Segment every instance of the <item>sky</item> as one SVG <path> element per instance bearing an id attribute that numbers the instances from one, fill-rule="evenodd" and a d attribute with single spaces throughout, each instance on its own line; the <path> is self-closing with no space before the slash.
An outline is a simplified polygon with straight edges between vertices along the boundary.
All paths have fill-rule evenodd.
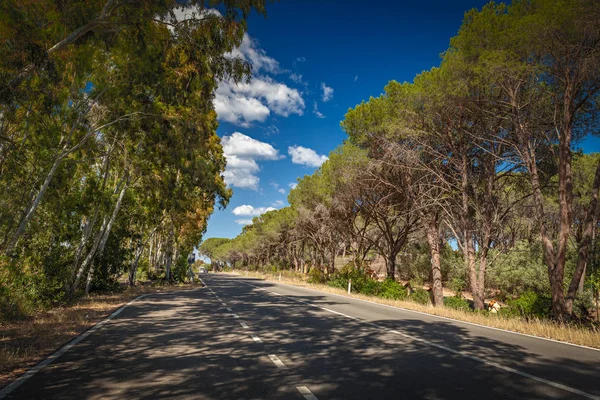
<path id="1" fill-rule="evenodd" d="M 215 211 L 211 217 L 204 238 L 217 237 L 234 238 L 254 216 L 288 205 L 287 196 L 299 177 L 312 173 L 327 159 L 327 155 L 344 141 L 346 136 L 340 126 L 346 112 L 372 96 L 379 96 L 389 81 L 412 81 L 416 74 L 440 64 L 440 54 L 448 48 L 451 37 L 457 34 L 466 10 L 483 6 L 488 1 L 476 0 L 382 1 L 370 3 L 347 0 L 283 0 L 267 4 L 267 18 L 254 14 L 248 19 L 248 32 L 242 44 L 234 53 L 253 63 L 253 78 L 250 84 L 220 83 L 214 102 L 219 121 L 218 134 L 221 138 L 228 165 L 224 174 L 226 182 L 234 191 L 227 209 Z M 587 152 L 600 150 L 600 140 L 594 138 L 582 144 Z"/>

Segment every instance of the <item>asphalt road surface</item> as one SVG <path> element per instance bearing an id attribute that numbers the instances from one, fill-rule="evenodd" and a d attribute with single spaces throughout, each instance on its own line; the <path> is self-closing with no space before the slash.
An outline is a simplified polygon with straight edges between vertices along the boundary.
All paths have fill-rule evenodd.
<path id="1" fill-rule="evenodd" d="M 133 304 L 9 394 L 7 398 L 32 399 L 299 399 L 531 399 L 600 398 L 600 351 L 505 332 L 301 288 L 228 275 L 206 274 L 207 288 L 148 296 Z"/>

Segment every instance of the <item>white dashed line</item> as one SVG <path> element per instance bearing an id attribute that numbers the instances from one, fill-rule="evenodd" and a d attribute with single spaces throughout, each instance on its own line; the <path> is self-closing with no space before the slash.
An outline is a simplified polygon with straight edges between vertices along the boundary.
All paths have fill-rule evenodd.
<path id="1" fill-rule="evenodd" d="M 268 356 L 275 365 L 280 368 L 286 368 L 285 364 L 275 355 L 271 355 L 273 354 L 269 355 Z"/>
<path id="2" fill-rule="evenodd" d="M 234 313 L 230 315 L 234 316 L 232 317 L 237 319 L 240 317 L 236 314 Z"/>
<path id="3" fill-rule="evenodd" d="M 230 308 L 226 308 L 227 311 L 232 312 L 232 309 Z"/>
<path id="4" fill-rule="evenodd" d="M 251 338 L 257 343 L 262 343 L 261 339 L 257 336 L 255 335 L 251 335 Z"/>
<path id="5" fill-rule="evenodd" d="M 315 396 L 313 394 L 306 386 L 298 386 L 300 387 L 296 387 L 296 388 L 303 396 L 306 400 L 317 400 L 319 399 Z"/>
<path id="6" fill-rule="evenodd" d="M 248 329 L 249 328 L 248 325 L 243 322 L 240 323 L 240 324 L 244 329 Z"/>
<path id="7" fill-rule="evenodd" d="M 467 358 L 508 372 L 563 390 L 572 393 L 594 400 L 600 400 L 600 398 L 581 390 L 552 381 L 497 363 L 472 355 L 466 352 L 458 351 L 448 347 L 411 335 L 395 330 L 391 330 L 373 323 L 339 312 L 326 308 L 314 305 L 314 304 L 300 300 L 274 292 L 266 290 L 268 292 L 298 302 L 332 313 L 348 318 L 373 327 L 379 329 L 402 336 L 409 339 Z M 316 397 L 304 397 L 308 399 L 316 399 Z M 243 282 L 246 284 L 255 287 L 256 286 Z"/>

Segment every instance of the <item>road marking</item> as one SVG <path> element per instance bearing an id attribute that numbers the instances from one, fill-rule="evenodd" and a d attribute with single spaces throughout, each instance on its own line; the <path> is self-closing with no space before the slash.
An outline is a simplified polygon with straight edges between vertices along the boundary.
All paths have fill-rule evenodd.
<path id="1" fill-rule="evenodd" d="M 249 328 L 247 324 L 243 322 L 240 322 L 240 324 L 244 329 L 248 329 Z"/>
<path id="2" fill-rule="evenodd" d="M 296 387 L 296 388 L 303 396 L 306 400 L 317 400 L 319 399 L 315 396 L 313 394 L 306 386 L 298 386 L 300 387 Z"/>
<path id="3" fill-rule="evenodd" d="M 251 335 L 251 338 L 257 343 L 262 343 L 261 339 L 257 336 L 255 335 Z"/>
<path id="4" fill-rule="evenodd" d="M 227 306 L 227 304 L 223 301 L 221 301 L 221 302 L 223 306 Z"/>
<path id="5" fill-rule="evenodd" d="M 268 356 L 275 365 L 280 368 L 286 368 L 285 364 L 275 355 L 271 355 L 273 354 L 269 355 Z"/>
<path id="6" fill-rule="evenodd" d="M 494 362 L 471 354 L 467 352 L 459 351 L 424 339 L 395 330 L 392 330 L 370 322 L 339 312 L 307 302 L 266 290 L 267 292 L 279 295 L 291 300 L 298 302 L 338 315 L 345 317 L 381 330 L 399 335 L 412 340 L 473 360 L 529 379 L 575 394 L 594 400 L 600 400 L 600 397 L 595 396 L 586 392 L 552 381 Z M 243 282 L 248 285 L 255 286 L 244 282 Z M 341 298 L 346 296 L 337 296 Z M 429 315 L 430 314 L 422 313 L 421 314 Z M 372 303 L 379 305 L 378 303 Z"/>
<path id="7" fill-rule="evenodd" d="M 396 310 L 401 310 L 406 312 L 419 314 L 433 318 L 435 318 L 447 320 L 462 324 L 470 325 L 503 332 L 516 335 L 529 337 L 534 339 L 552 342 L 564 345 L 572 346 L 595 351 L 600 352 L 599 348 L 591 347 L 548 338 L 512 331 L 504 329 L 456 319 L 437 315 L 396 306 L 387 305 L 368 300 L 362 299 L 356 297 L 331 293 L 309 288 L 303 287 L 277 282 L 276 284 L 284 286 L 288 286 L 293 288 L 306 290 L 318 293 L 346 299 L 350 298 L 351 299 L 359 302 L 363 302 Z M 247 285 L 255 287 L 258 290 L 267 290 L 245 282 L 241 282 Z"/>
<path id="8" fill-rule="evenodd" d="M 226 308 L 227 311 L 232 312 L 232 309 L 230 308 Z"/>
<path id="9" fill-rule="evenodd" d="M 149 296 L 149 294 L 145 294 L 135 298 L 121 307 L 106 318 L 95 325 L 91 328 L 80 335 L 67 344 L 43 361 L 38 364 L 0 391 L 0 399 L 4 398 L 26 381 L 40 371 L 45 367 L 53 362 L 77 344 L 99 329 L 108 322 L 117 316 L 133 303 L 145 297 Z"/>
<path id="10" fill-rule="evenodd" d="M 237 314 L 233 313 L 231 314 L 234 318 L 238 319 L 239 317 Z"/>

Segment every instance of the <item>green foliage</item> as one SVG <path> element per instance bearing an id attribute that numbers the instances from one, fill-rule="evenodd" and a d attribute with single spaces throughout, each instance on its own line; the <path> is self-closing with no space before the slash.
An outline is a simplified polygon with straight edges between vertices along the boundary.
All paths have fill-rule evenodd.
<path id="1" fill-rule="evenodd" d="M 526 291 L 521 296 L 516 299 L 507 301 L 509 307 L 505 307 L 500 310 L 501 315 L 516 316 L 527 318 L 548 318 L 551 311 L 551 297 L 547 295 L 531 291 Z"/>
<path id="2" fill-rule="evenodd" d="M 426 289 L 418 288 L 412 292 L 409 297 L 409 299 L 417 303 L 425 305 L 430 304 L 431 304 L 431 298 L 429 293 Z"/>
<path id="3" fill-rule="evenodd" d="M 187 260 L 187 255 L 181 255 L 176 261 L 172 269 L 172 279 L 176 282 L 184 283 L 188 277 L 189 266 Z"/>
<path id="4" fill-rule="evenodd" d="M 364 293 L 364 289 L 366 285 L 370 285 L 371 290 L 375 287 L 369 282 L 373 281 L 364 269 L 354 267 L 353 263 L 349 263 L 342 268 L 335 271 L 333 275 L 329 278 L 328 283 L 331 286 L 343 289 L 347 289 L 348 281 L 351 280 L 351 291 L 359 293 Z"/>
<path id="5" fill-rule="evenodd" d="M 242 82 L 250 79 L 251 65 L 240 57 L 223 57 L 243 42 L 248 14 L 254 11 L 265 14 L 265 0 L 205 1 L 192 0 L 184 4 L 176 1 L 142 0 L 136 3 L 98 0 L 75 0 L 64 3 L 42 0 L 30 2 L 0 2 L 0 51 L 8 56 L 0 58 L 0 227 L 0 307 L 3 316 L 15 316 L 60 303 L 80 292 L 89 279 L 87 290 L 115 290 L 118 278 L 131 271 L 157 279 L 173 261 L 172 276 L 178 280 L 187 275 L 182 260 L 200 241 L 215 205 L 226 206 L 231 196 L 222 176 L 226 162 L 216 129 L 218 124 L 212 98 L 220 81 Z M 221 11 L 203 18 L 207 7 Z M 184 15 L 189 19 L 185 22 L 174 20 Z"/>
<path id="6" fill-rule="evenodd" d="M 464 299 L 457 297 L 452 296 L 454 297 L 445 297 L 444 300 L 444 306 L 455 309 L 459 310 L 468 311 L 472 311 L 471 307 L 468 301 Z"/>
<path id="7" fill-rule="evenodd" d="M 381 283 L 380 297 L 393 300 L 403 300 L 407 299 L 408 295 L 407 293 L 407 289 L 399 283 L 392 279 L 387 279 Z"/>
<path id="8" fill-rule="evenodd" d="M 309 272 L 308 277 L 308 281 L 309 283 L 320 284 L 326 283 L 327 279 L 324 273 L 321 269 L 314 267 L 312 267 Z"/>
<path id="9" fill-rule="evenodd" d="M 540 279 L 547 274 L 547 269 L 542 259 L 541 248 L 539 244 L 532 246 L 525 242 L 518 242 L 514 248 L 506 252 L 506 254 L 499 256 L 495 264 L 490 267 L 487 276 L 487 286 L 500 289 L 500 296 L 504 298 L 515 297 L 522 293 L 529 291 L 540 292 L 545 292 L 549 291 L 548 279 Z"/>
<path id="10" fill-rule="evenodd" d="M 450 281 L 450 287 L 455 293 L 455 297 L 458 298 L 462 298 L 462 294 L 464 290 L 466 290 L 467 286 L 467 282 L 462 278 L 456 277 Z"/>

